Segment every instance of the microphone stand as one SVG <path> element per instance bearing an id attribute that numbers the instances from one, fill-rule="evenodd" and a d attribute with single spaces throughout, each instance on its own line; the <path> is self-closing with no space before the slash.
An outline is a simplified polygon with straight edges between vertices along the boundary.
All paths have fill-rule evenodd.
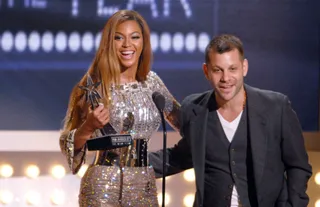
<path id="1" fill-rule="evenodd" d="M 160 113 L 162 123 L 163 131 L 163 167 L 162 184 L 162 207 L 166 206 L 165 205 L 165 196 L 166 180 L 165 181 L 166 173 L 166 157 L 167 139 L 167 134 L 165 121 L 164 117 L 163 110 L 161 110 Z"/>
<path id="2" fill-rule="evenodd" d="M 162 123 L 163 131 L 163 163 L 162 182 L 162 207 L 166 206 L 165 205 L 165 184 L 166 184 L 165 180 L 166 172 L 166 158 L 167 160 L 166 154 L 167 136 L 166 127 L 163 110 L 164 110 L 165 104 L 165 99 L 163 95 L 162 95 L 158 92 L 154 92 L 152 95 L 153 102 L 154 102 L 156 106 L 159 111 Z"/>

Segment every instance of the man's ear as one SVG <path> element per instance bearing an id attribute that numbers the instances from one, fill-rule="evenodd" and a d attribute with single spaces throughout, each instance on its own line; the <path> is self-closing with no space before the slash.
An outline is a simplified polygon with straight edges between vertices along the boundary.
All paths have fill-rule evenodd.
<path id="1" fill-rule="evenodd" d="M 209 80 L 208 71 L 208 67 L 206 63 L 203 63 L 202 67 L 204 74 L 207 80 L 208 78 Z"/>
<path id="2" fill-rule="evenodd" d="M 248 60 L 246 59 L 244 59 L 243 62 L 243 77 L 247 77 L 246 76 L 248 72 L 248 66 L 249 68 L 248 64 Z"/>

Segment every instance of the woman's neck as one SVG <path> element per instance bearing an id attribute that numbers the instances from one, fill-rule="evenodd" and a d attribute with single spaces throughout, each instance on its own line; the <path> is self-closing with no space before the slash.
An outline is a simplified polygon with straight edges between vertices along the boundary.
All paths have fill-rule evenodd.
<path id="1" fill-rule="evenodd" d="M 122 71 L 120 75 L 120 84 L 130 83 L 131 82 L 135 82 L 136 80 L 136 76 L 137 68 L 129 68 L 122 70 Z"/>

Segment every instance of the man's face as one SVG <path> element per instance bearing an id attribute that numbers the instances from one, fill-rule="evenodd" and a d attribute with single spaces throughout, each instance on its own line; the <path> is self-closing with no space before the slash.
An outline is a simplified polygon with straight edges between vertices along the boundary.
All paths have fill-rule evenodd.
<path id="1" fill-rule="evenodd" d="M 216 94 L 223 100 L 227 102 L 233 99 L 239 92 L 243 86 L 243 80 L 247 73 L 248 69 L 248 61 L 242 59 L 238 50 L 236 49 L 231 50 L 231 51 L 220 54 L 216 52 L 212 51 L 209 54 L 209 63 L 203 63 L 203 70 L 207 79 L 208 79 L 212 86 L 215 90 Z"/>

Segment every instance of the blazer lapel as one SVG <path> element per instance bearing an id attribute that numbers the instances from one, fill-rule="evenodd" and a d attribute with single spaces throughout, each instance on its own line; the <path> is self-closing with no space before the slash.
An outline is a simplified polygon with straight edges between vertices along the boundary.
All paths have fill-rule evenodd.
<path id="1" fill-rule="evenodd" d="M 266 157 L 266 153 L 268 142 L 267 144 L 267 139 L 266 124 L 267 124 L 265 116 L 265 106 L 258 94 L 254 89 L 247 85 L 245 85 L 245 89 L 247 94 L 247 99 L 248 121 L 249 125 L 248 130 L 251 146 L 253 165 L 255 180 L 256 189 L 259 195 L 259 188 L 263 173 Z"/>
<path id="2" fill-rule="evenodd" d="M 208 113 L 208 102 L 213 92 L 209 92 L 201 103 L 197 105 L 194 105 L 193 109 L 194 117 L 191 118 L 190 123 L 190 131 L 191 147 L 193 159 L 193 163 L 196 164 L 194 167 L 196 178 L 197 176 L 197 189 L 199 190 L 198 195 L 201 202 L 203 201 L 204 185 L 204 179 L 205 157 L 205 146 L 206 142 L 205 141 L 207 125 Z"/>

